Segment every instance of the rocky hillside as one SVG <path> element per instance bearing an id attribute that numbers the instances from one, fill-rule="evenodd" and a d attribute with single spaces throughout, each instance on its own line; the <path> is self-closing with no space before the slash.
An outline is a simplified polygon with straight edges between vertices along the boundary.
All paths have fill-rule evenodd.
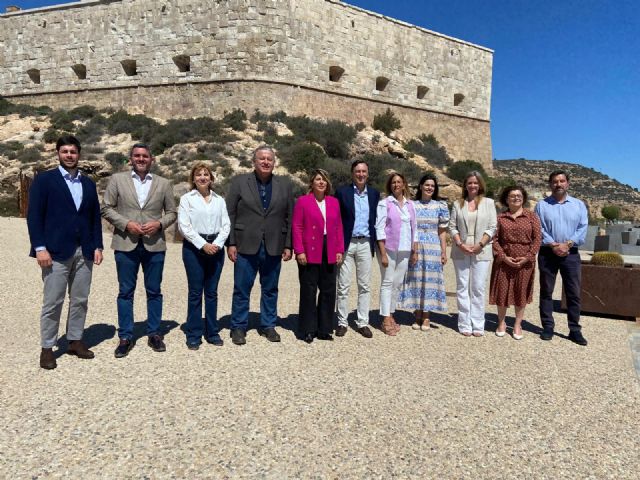
<path id="1" fill-rule="evenodd" d="M 495 175 L 511 177 L 526 188 L 531 196 L 536 200 L 548 195 L 548 174 L 554 170 L 559 169 L 567 171 L 570 176 L 570 190 L 571 194 L 585 201 L 588 205 L 591 217 L 595 219 L 602 217 L 601 208 L 606 205 L 615 205 L 621 208 L 621 218 L 640 220 L 640 193 L 635 189 L 593 169 L 576 164 L 547 160 L 543 161 L 539 160 L 515 159 L 511 160 L 497 160 L 493 162 Z"/>

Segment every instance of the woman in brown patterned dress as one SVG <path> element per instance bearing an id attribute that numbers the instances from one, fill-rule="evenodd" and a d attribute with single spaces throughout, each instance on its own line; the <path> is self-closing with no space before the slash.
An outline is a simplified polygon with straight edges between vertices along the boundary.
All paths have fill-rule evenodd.
<path id="1" fill-rule="evenodd" d="M 526 304 L 532 303 L 532 297 L 536 256 L 541 245 L 541 228 L 539 218 L 530 210 L 523 207 L 527 201 L 527 193 L 523 187 L 517 186 L 512 186 L 504 189 L 500 198 L 501 204 L 507 206 L 507 210 L 498 216 L 497 223 L 497 229 L 493 242 L 493 249 L 494 259 L 491 276 L 490 287 L 490 304 L 497 305 L 499 323 L 495 334 L 500 337 L 505 335 L 507 328 L 505 319 L 507 308 L 512 305 L 515 307 L 515 322 L 513 330 L 513 338 L 517 340 L 522 339 L 522 329 L 521 325 L 524 315 Z"/>

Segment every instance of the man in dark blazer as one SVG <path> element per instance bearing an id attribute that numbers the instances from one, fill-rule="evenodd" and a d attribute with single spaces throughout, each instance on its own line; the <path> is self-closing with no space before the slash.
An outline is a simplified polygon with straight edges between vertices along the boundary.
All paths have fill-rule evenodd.
<path id="1" fill-rule="evenodd" d="M 337 286 L 337 310 L 338 325 L 336 329 L 336 336 L 343 336 L 347 333 L 349 311 L 348 306 L 348 297 L 352 279 L 352 274 L 355 268 L 358 290 L 358 297 L 356 331 L 366 338 L 372 338 L 372 333 L 369 327 L 370 283 L 371 267 L 376 239 L 376 233 L 375 226 L 377 205 L 380 199 L 380 192 L 367 184 L 369 168 L 367 162 L 362 159 L 357 159 L 351 164 L 352 183 L 338 188 L 335 195 L 339 202 L 344 232 L 345 250 L 344 259 L 339 270 Z"/>
<path id="2" fill-rule="evenodd" d="M 68 353 L 88 360 L 95 356 L 82 342 L 92 275 L 93 264 L 99 265 L 103 258 L 102 252 L 103 246 L 99 203 L 95 183 L 86 176 L 80 174 L 78 167 L 81 148 L 80 142 L 72 135 L 59 138 L 56 145 L 59 167 L 44 172 L 36 176 L 30 190 L 27 222 L 31 247 L 30 256 L 35 257 L 41 269 L 44 283 L 43 305 L 40 318 L 41 344 L 40 366 L 45 369 L 54 369 L 57 365 L 52 349 L 57 342 L 60 318 L 67 289 L 69 293 L 69 309 L 66 335 L 69 342 Z"/>
<path id="3" fill-rule="evenodd" d="M 275 329 L 277 317 L 278 283 L 282 260 L 287 261 L 292 258 L 291 223 L 293 204 L 293 197 L 290 183 L 285 178 L 273 175 L 275 164 L 275 152 L 271 147 L 264 145 L 257 148 L 253 153 L 254 172 L 233 177 L 226 201 L 231 224 L 227 253 L 229 258 L 234 264 L 234 288 L 231 319 L 231 334 L 232 342 L 237 345 L 245 345 L 248 322 L 250 291 L 259 272 L 261 286 L 260 325 L 258 332 L 272 342 L 280 342 L 280 337 Z"/>

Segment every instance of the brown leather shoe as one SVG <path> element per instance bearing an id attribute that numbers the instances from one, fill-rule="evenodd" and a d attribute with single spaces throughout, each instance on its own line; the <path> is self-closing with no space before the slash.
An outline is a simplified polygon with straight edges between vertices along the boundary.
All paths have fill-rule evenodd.
<path id="1" fill-rule="evenodd" d="M 87 348 L 81 340 L 70 341 L 67 352 L 68 354 L 75 355 L 79 358 L 84 359 L 93 359 L 95 355 L 92 351 Z"/>
<path id="2" fill-rule="evenodd" d="M 368 338 L 372 338 L 372 333 L 368 326 L 365 326 L 357 328 L 357 332 L 361 334 L 363 337 Z"/>
<path id="3" fill-rule="evenodd" d="M 344 337 L 347 332 L 347 327 L 342 325 L 338 325 L 335 331 L 335 335 L 338 337 Z"/>
<path id="4" fill-rule="evenodd" d="M 40 358 L 40 367 L 44 369 L 50 370 L 55 369 L 57 366 L 56 360 L 52 348 L 42 348 Z"/>

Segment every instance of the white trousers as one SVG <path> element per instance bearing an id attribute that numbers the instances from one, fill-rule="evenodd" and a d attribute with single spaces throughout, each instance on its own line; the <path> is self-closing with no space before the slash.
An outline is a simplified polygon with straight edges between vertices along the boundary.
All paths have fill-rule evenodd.
<path id="1" fill-rule="evenodd" d="M 458 328 L 461 333 L 469 333 L 473 332 L 484 333 L 485 317 L 485 292 L 487 276 L 491 262 L 487 260 L 478 261 L 474 256 L 466 256 L 462 259 L 454 260 L 454 265 L 456 274 L 457 292 L 458 318 Z"/>
<path id="2" fill-rule="evenodd" d="M 388 263 L 388 267 L 383 267 L 380 261 L 380 255 L 378 255 L 378 261 L 380 265 L 381 273 L 380 302 L 380 315 L 384 317 L 390 315 L 395 312 L 398 301 L 399 294 L 402 288 L 407 269 L 410 256 L 410 251 L 401 251 L 395 252 L 387 250 Z"/>
<path id="3" fill-rule="evenodd" d="M 337 285 L 337 317 L 339 326 L 348 326 L 347 318 L 349 313 L 348 302 L 349 292 L 352 280 L 352 275 L 355 268 L 357 286 L 358 290 L 357 313 L 356 325 L 359 328 L 369 325 L 370 287 L 372 257 L 370 245 L 368 237 L 361 239 L 352 239 L 339 270 Z"/>

